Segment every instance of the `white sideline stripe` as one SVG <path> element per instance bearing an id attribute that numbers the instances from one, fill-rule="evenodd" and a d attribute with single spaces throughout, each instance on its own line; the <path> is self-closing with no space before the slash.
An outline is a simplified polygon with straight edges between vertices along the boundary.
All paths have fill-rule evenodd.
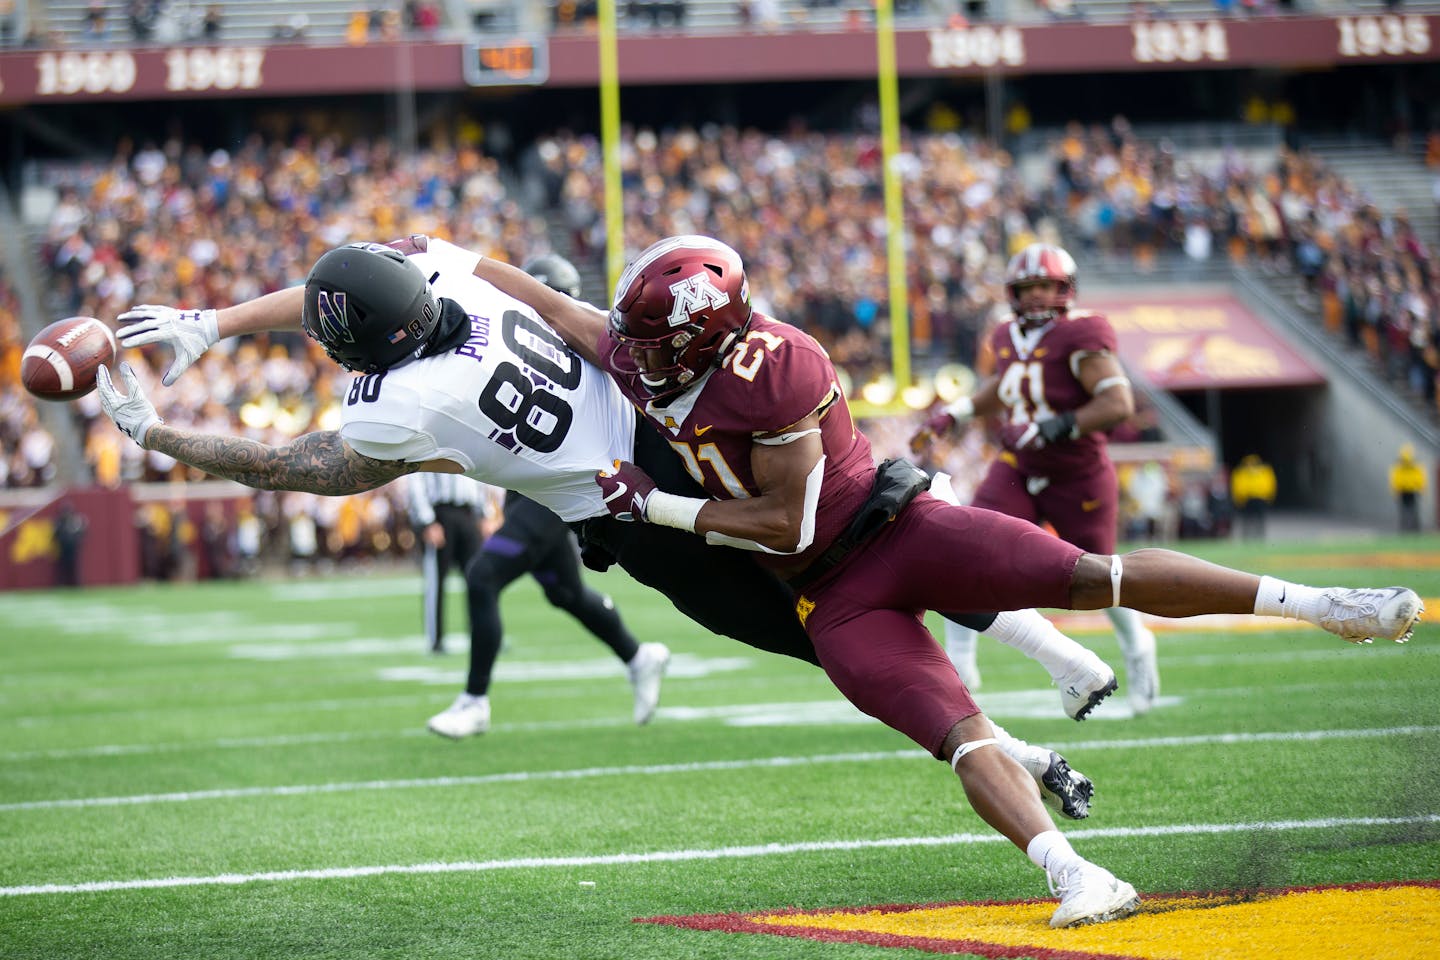
<path id="1" fill-rule="evenodd" d="M 782 768 L 827 763 L 857 763 L 903 759 L 931 758 L 923 749 L 895 750 L 651 765 L 632 765 L 544 771 L 522 771 L 460 777 L 368 781 L 218 789 L 157 794 L 42 800 L 0 804 L 0 812 L 51 809 L 125 806 L 267 796 L 292 796 L 373 790 L 458 787 L 491 784 L 585 779 L 607 776 L 643 776 L 748 769 Z M 1068 752 L 1105 749 L 1124 749 L 1292 741 L 1315 741 L 1335 739 L 1375 738 L 1440 732 L 1440 726 L 1415 725 L 1380 729 L 1246 733 L 1074 742 L 1053 747 Z"/>
<path id="2" fill-rule="evenodd" d="M 131 890 L 310 880 L 345 879 L 373 876 L 466 873 L 505 870 L 686 862 L 776 856 L 802 853 L 945 846 L 1009 842 L 1002 835 L 987 833 L 938 836 L 759 844 L 743 846 L 587 856 L 518 858 L 505 860 L 442 862 L 278 871 L 247 874 L 232 873 L 200 877 L 176 877 L 0 887 L 0 898 L 42 894 L 97 893 Z M 1440 814 L 1393 818 L 1329 818 L 1303 821 L 1287 820 L 1240 824 L 1178 824 L 1131 828 L 1101 828 L 1066 831 L 1070 839 L 1111 839 L 1235 833 L 1257 831 L 1280 831 L 1440 823 Z"/>
<path id="3" fill-rule="evenodd" d="M 785 757 L 654 765 L 636 765 L 545 771 L 525 771 L 458 777 L 350 782 L 323 784 L 236 788 L 157 794 L 48 800 L 0 804 L 0 812 L 44 809 L 138 805 L 263 796 L 291 796 L 358 791 L 467 786 L 504 783 L 586 779 L 607 776 L 640 776 L 760 768 L 780 768 L 825 763 L 842 763 L 929 757 L 923 750 L 902 750 L 881 752 Z"/>

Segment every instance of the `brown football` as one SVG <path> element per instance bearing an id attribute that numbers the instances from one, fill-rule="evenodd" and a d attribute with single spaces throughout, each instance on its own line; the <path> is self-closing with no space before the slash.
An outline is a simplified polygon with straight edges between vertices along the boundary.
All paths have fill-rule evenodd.
<path id="1" fill-rule="evenodd" d="M 53 323 L 43 329 L 31 340 L 22 357 L 21 378 L 26 389 L 35 396 L 45 400 L 62 401 L 78 398 L 95 389 L 97 368 L 114 360 L 117 348 L 114 334 L 105 323 L 93 317 L 71 317 Z"/>

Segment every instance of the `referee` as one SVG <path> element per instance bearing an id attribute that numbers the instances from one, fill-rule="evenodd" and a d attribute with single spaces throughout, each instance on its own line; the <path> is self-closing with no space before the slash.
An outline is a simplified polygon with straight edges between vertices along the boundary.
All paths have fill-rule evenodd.
<path id="1" fill-rule="evenodd" d="M 423 545 L 422 563 L 423 583 L 423 622 L 428 649 L 434 653 L 444 653 L 444 630 L 445 580 L 450 570 L 455 569 L 463 573 L 479 550 L 482 540 L 477 522 L 477 510 L 486 515 L 495 496 L 490 487 L 463 475 L 422 472 L 408 477 L 409 507 L 412 521 L 420 533 Z"/>

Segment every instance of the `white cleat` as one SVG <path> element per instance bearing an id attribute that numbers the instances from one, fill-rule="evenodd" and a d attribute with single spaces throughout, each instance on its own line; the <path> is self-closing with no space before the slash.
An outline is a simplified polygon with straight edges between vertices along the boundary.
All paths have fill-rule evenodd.
<path id="1" fill-rule="evenodd" d="M 1118 688 L 1116 674 L 1106 663 L 1093 653 L 1086 651 L 1087 655 L 1083 661 L 1063 676 L 1054 679 L 1059 688 L 1063 708 L 1066 715 L 1077 721 L 1083 721 L 1092 710 Z"/>
<path id="2" fill-rule="evenodd" d="M 1324 611 L 1318 616 L 1318 625 L 1352 643 L 1368 643 L 1377 638 L 1403 643 L 1410 639 L 1414 628 L 1424 611 L 1420 597 L 1412 590 L 1400 587 L 1370 589 L 1331 588 L 1324 591 L 1321 599 Z"/>
<path id="3" fill-rule="evenodd" d="M 442 736 L 457 740 L 487 732 L 490 726 L 490 705 L 487 696 L 475 696 L 462 692 L 450 707 L 431 718 L 427 723 L 427 729 Z"/>
<path id="4" fill-rule="evenodd" d="M 1128 916 L 1139 910 L 1140 898 L 1131 884 L 1119 880 L 1107 870 L 1082 859 L 1072 867 L 1058 874 L 1046 873 L 1051 891 L 1060 898 L 1060 902 L 1050 921 L 1051 928 L 1059 928 L 1107 922 Z"/>
<path id="5" fill-rule="evenodd" d="M 662 643 L 649 642 L 640 644 L 636 654 L 627 665 L 627 669 L 634 696 L 633 720 L 638 725 L 645 725 L 653 718 L 659 703 L 661 682 L 671 657 L 670 649 Z"/>
<path id="6" fill-rule="evenodd" d="M 1146 628 L 1137 634 L 1135 649 L 1124 651 L 1127 685 L 1127 699 L 1134 716 L 1142 716 L 1152 709 L 1159 697 L 1160 683 L 1156 653 L 1156 637 Z"/>

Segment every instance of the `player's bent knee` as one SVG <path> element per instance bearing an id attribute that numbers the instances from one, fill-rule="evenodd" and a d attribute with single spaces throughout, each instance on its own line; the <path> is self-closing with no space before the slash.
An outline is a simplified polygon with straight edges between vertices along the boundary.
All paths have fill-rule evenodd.
<path id="1" fill-rule="evenodd" d="M 465 570 L 465 576 L 467 589 L 472 596 L 478 594 L 490 594 L 498 596 L 498 586 L 499 572 L 495 567 L 488 556 L 482 551 L 473 557 Z"/>
<path id="2" fill-rule="evenodd" d="M 560 609 L 569 611 L 578 607 L 581 596 L 580 592 L 565 586 L 557 585 L 548 585 L 543 588 L 544 595 L 548 603 Z"/>

